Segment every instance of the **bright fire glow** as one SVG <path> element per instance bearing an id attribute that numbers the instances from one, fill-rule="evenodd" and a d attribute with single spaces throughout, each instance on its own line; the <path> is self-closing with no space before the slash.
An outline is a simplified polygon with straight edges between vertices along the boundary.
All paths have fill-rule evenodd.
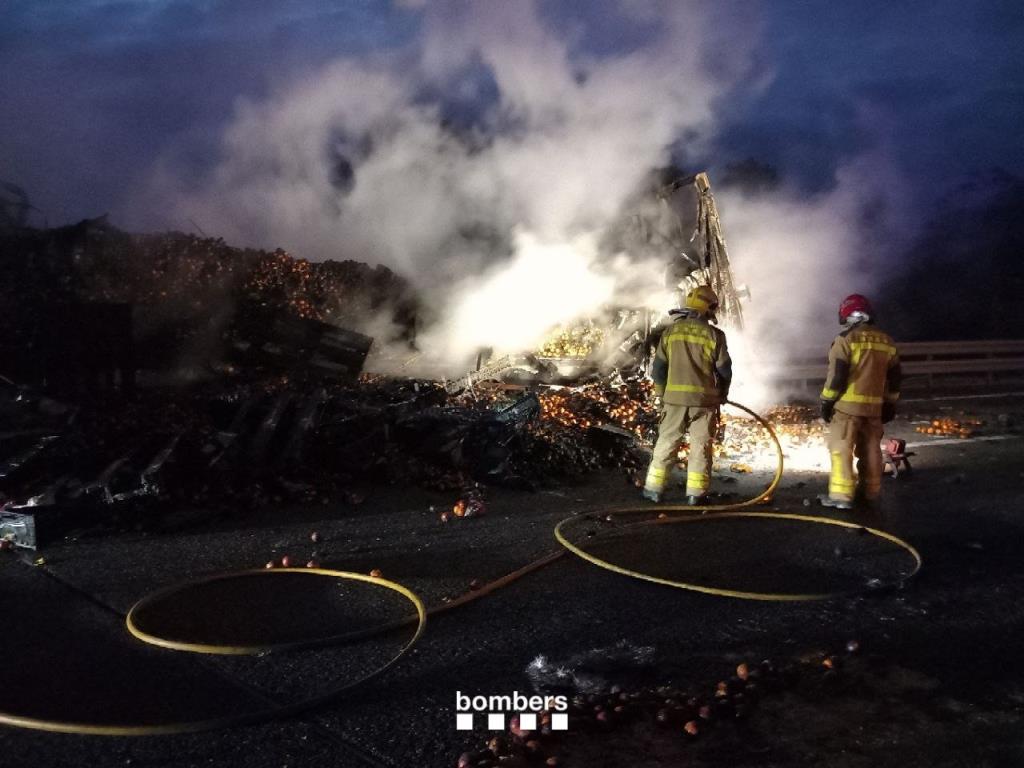
<path id="1" fill-rule="evenodd" d="M 732 361 L 733 379 L 729 395 L 730 399 L 757 410 L 774 405 L 777 401 L 776 394 L 769 385 L 769 377 L 762 361 L 757 360 L 749 335 L 739 331 L 726 328 L 728 347 Z"/>
<path id="2" fill-rule="evenodd" d="M 570 241 L 552 243 L 542 242 L 529 232 L 521 231 L 515 235 L 515 257 L 482 278 L 474 279 L 463 289 L 455 292 L 455 305 L 445 325 L 443 338 L 433 338 L 445 351 L 492 347 L 500 351 L 518 351 L 538 347 L 554 326 L 584 315 L 610 300 L 614 295 L 615 282 L 613 276 L 600 273 L 595 266 L 597 255 L 595 238 L 591 235 L 580 236 Z"/>

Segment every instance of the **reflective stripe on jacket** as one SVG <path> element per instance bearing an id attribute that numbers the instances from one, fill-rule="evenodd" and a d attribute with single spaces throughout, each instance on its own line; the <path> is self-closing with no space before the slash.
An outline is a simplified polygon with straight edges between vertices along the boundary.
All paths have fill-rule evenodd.
<path id="1" fill-rule="evenodd" d="M 690 312 L 684 314 L 665 330 L 658 344 L 652 371 L 656 392 L 667 404 L 710 407 L 721 404 L 727 396 L 732 374 L 725 333 L 712 325 L 697 313 Z"/>
<path id="2" fill-rule="evenodd" d="M 836 411 L 855 416 L 880 417 L 883 402 L 895 403 L 899 399 L 900 377 L 900 362 L 895 344 L 889 335 L 872 324 L 860 324 L 839 334 L 832 343 L 828 357 L 829 365 L 827 377 L 820 399 L 836 402 Z"/>

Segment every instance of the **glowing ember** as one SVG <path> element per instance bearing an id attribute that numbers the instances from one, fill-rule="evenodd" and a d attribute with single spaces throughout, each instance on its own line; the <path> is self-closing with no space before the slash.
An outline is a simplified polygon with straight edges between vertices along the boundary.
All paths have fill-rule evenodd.
<path id="1" fill-rule="evenodd" d="M 564 426 L 585 429 L 593 426 L 612 425 L 631 431 L 649 445 L 657 435 L 657 414 L 651 403 L 653 385 L 648 381 L 636 381 L 619 388 L 597 385 L 550 391 L 540 395 L 542 419 Z M 783 452 L 786 468 L 797 471 L 822 471 L 828 469 L 828 454 L 825 441 L 825 426 L 818 421 L 814 408 L 787 406 L 770 409 L 765 415 L 775 428 Z M 749 418 L 728 413 L 728 406 L 722 417 L 722 438 L 715 442 L 714 452 L 717 468 L 742 467 L 742 471 L 773 471 L 776 465 L 777 452 L 769 434 L 756 422 Z M 678 451 L 679 462 L 685 462 L 689 447 L 684 443 Z"/>

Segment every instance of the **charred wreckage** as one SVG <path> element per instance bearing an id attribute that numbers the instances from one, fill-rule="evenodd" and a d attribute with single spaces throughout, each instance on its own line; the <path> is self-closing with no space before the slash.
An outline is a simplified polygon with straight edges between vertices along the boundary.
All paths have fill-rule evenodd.
<path id="1" fill-rule="evenodd" d="M 533 488 L 597 467 L 640 468 L 656 424 L 645 366 L 659 334 L 659 313 L 646 308 L 621 308 L 555 331 L 543 347 L 530 353 L 493 356 L 482 350 L 475 369 L 456 379 L 435 381 L 363 374 L 374 339 L 356 331 L 361 313 L 389 311 L 414 356 L 417 303 L 408 286 L 388 269 L 350 262 L 310 263 L 279 250 L 271 253 L 229 247 L 221 240 L 181 234 L 133 235 L 115 229 L 102 218 L 51 231 L 12 227 L 1 233 L 4 311 L 0 315 L 0 424 L 0 543 L 32 549 L 75 530 L 172 527 L 209 513 L 283 502 L 359 504 L 368 482 L 415 483 L 463 495 L 470 511 L 482 512 L 482 488 L 493 482 Z M 658 185 L 609 235 L 611 247 L 663 257 L 670 290 L 710 283 L 722 299 L 721 320 L 742 327 L 741 293 L 733 284 L 721 226 L 705 173 Z"/>

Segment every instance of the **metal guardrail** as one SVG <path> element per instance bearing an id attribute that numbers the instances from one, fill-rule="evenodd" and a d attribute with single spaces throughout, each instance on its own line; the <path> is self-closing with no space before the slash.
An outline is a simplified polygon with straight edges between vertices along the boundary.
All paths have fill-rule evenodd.
<path id="1" fill-rule="evenodd" d="M 911 358 L 923 356 L 956 356 L 979 355 L 1024 355 L 1024 340 L 979 340 L 975 341 L 906 342 L 902 343 L 897 342 L 900 352 L 901 358 Z"/>
<path id="2" fill-rule="evenodd" d="M 911 384 L 918 383 L 923 378 L 927 386 L 932 386 L 935 378 L 968 374 L 983 374 L 987 383 L 993 383 L 996 375 L 1017 372 L 1024 374 L 1024 340 L 983 340 L 983 341 L 897 342 L 904 380 Z M 773 369 L 767 376 L 778 382 L 800 383 L 805 389 L 823 382 L 827 371 L 824 355 L 820 355 L 818 363 L 809 363 L 809 356 L 792 364 Z"/>
<path id="3" fill-rule="evenodd" d="M 917 342 L 897 342 L 905 385 L 912 388 L 919 385 L 932 386 L 936 378 L 973 375 L 973 381 L 963 381 L 966 386 L 977 382 L 979 378 L 985 383 L 994 383 L 997 376 L 1024 375 L 1024 340 L 1004 340 Z M 805 391 L 820 389 L 827 372 L 827 349 L 822 349 L 819 353 L 806 355 L 786 361 L 750 361 L 743 369 L 759 379 L 781 384 L 788 384 Z M 478 381 L 498 377 L 501 372 L 515 366 L 514 358 L 502 357 L 481 369 L 452 380 L 443 379 L 442 368 L 438 366 L 437 379 L 445 380 L 450 391 L 457 391 Z M 587 359 L 537 358 L 542 362 L 549 363 L 562 370 L 571 364 L 577 367 L 587 364 Z M 418 360 L 418 374 L 424 375 L 424 364 Z"/>

